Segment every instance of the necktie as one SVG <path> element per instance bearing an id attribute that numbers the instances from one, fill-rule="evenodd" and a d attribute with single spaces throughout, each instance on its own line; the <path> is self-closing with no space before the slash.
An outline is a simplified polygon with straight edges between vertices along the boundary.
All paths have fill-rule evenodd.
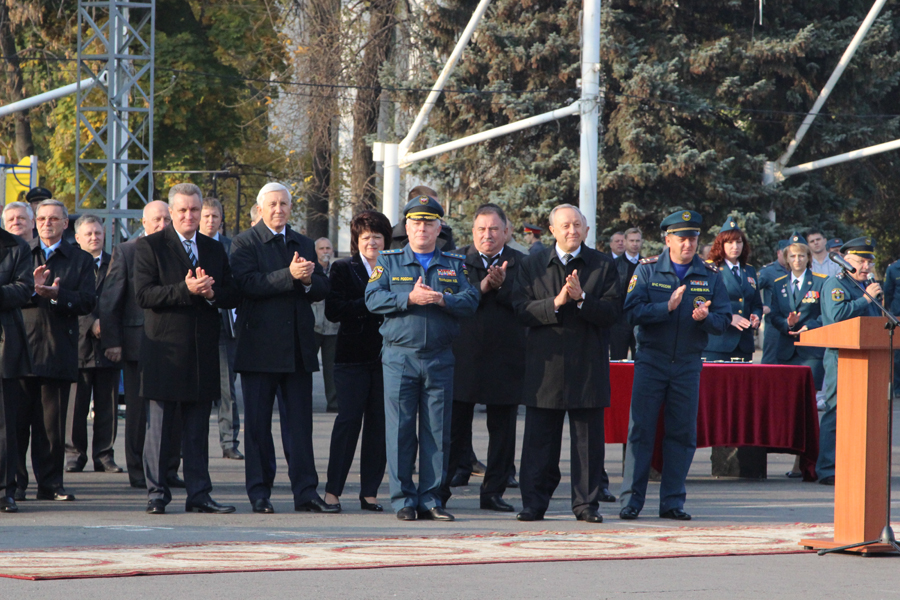
<path id="1" fill-rule="evenodd" d="M 99 275 L 101 260 L 100 258 L 96 258 L 95 261 L 95 277 Z"/>
<path id="2" fill-rule="evenodd" d="M 282 256 L 290 262 L 291 258 L 288 254 L 285 241 L 285 237 L 283 233 L 275 234 L 275 242 L 277 246 L 280 250 Z"/>
<path id="3" fill-rule="evenodd" d="M 570 261 L 571 261 L 573 257 L 571 253 L 567 253 L 563 255 L 563 261 L 566 266 Z"/>
<path id="4" fill-rule="evenodd" d="M 488 257 L 487 255 L 483 254 L 481 254 L 481 256 L 484 262 L 485 262 L 486 268 L 493 266 L 496 262 L 499 256 L 500 255 L 496 255 L 492 257 Z"/>
<path id="5" fill-rule="evenodd" d="M 739 280 L 740 280 L 740 272 L 739 267 L 736 265 L 732 267 L 732 271 L 735 277 Z"/>
<path id="6" fill-rule="evenodd" d="M 795 278 L 794 283 L 794 287 L 793 294 L 794 304 L 796 305 L 799 299 L 800 293 L 800 280 Z"/>
<path id="7" fill-rule="evenodd" d="M 183 243 L 190 262 L 194 267 L 198 267 L 198 261 L 195 255 L 192 250 L 192 240 L 184 240 Z"/>

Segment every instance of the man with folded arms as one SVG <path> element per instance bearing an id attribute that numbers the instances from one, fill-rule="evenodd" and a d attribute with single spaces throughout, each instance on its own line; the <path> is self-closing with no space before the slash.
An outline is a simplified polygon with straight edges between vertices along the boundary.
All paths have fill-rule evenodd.
<path id="1" fill-rule="evenodd" d="M 198 233 L 201 208 L 201 191 L 195 184 L 181 183 L 169 189 L 169 202 L 172 224 L 161 231 L 140 239 L 136 245 L 134 282 L 138 303 L 144 310 L 145 322 L 140 356 L 141 394 L 147 401 L 147 426 L 143 459 L 148 491 L 147 513 L 163 514 L 172 497 L 167 478 L 169 454 L 178 450 L 171 443 L 172 426 L 177 408 L 181 408 L 183 424 L 182 450 L 187 512 L 228 513 L 235 511 L 233 506 L 220 505 L 209 496 L 212 489 L 208 467 L 208 431 L 212 402 L 220 396 L 218 340 L 220 325 L 219 308 L 234 308 L 238 299 L 227 257 L 221 244 Z"/>

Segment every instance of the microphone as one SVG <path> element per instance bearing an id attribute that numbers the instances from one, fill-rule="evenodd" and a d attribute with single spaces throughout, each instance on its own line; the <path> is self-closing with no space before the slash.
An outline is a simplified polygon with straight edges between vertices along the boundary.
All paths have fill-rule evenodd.
<path id="1" fill-rule="evenodd" d="M 855 274 L 858 270 L 854 267 L 847 261 L 838 253 L 834 252 L 829 252 L 828 257 L 831 261 L 837 264 L 845 271 L 851 274 Z"/>
<path id="2" fill-rule="evenodd" d="M 867 277 L 867 284 L 870 284 L 875 283 L 875 278 L 873 274 L 868 272 Z M 883 294 L 882 292 L 879 292 L 875 297 L 878 302 L 882 302 Z"/>

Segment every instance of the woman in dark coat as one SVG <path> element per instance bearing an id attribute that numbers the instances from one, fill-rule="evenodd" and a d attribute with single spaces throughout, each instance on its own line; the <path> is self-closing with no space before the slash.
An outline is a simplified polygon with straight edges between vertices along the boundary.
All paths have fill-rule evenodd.
<path id="1" fill-rule="evenodd" d="M 759 326 L 762 315 L 762 304 L 757 287 L 757 272 L 747 262 L 751 249 L 745 234 L 738 227 L 735 219 L 732 215 L 722 227 L 714 242 L 709 255 L 709 262 L 713 263 L 721 272 L 731 302 L 732 322 L 723 335 L 711 336 L 702 357 L 706 361 L 729 361 L 735 359 L 751 362 L 755 346 L 754 341 L 754 332 Z"/>
<path id="2" fill-rule="evenodd" d="M 362 446 L 360 452 L 360 509 L 378 512 L 384 510 L 376 500 L 377 492 L 383 478 L 386 464 L 384 391 L 381 360 L 382 337 L 379 331 L 384 316 L 370 313 L 365 304 L 364 295 L 367 283 L 377 262 L 379 252 L 390 246 L 392 237 L 390 222 L 383 214 L 369 210 L 357 214 L 351 222 L 351 257 L 336 261 L 330 270 L 331 291 L 325 302 L 325 315 L 328 320 L 340 323 L 335 357 L 334 376 L 338 407 L 331 438 L 325 501 L 329 504 L 338 504 L 356 451 L 356 446 L 362 429 Z"/>

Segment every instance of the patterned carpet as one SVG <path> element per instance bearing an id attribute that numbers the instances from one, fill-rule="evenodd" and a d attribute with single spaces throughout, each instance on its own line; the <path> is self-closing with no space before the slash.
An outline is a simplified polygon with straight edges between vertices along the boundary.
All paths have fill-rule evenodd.
<path id="1" fill-rule="evenodd" d="M 121 576 L 327 569 L 348 569 L 525 562 L 634 559 L 792 553 L 805 552 L 798 544 L 800 538 L 829 537 L 834 529 L 829 525 L 794 524 L 769 526 L 704 528 L 694 527 L 603 529 L 581 532 L 529 532 L 512 534 L 456 535 L 449 536 L 324 539 L 293 541 L 191 543 L 130 547 L 94 547 L 0 552 L 0 576 L 36 580 Z"/>

